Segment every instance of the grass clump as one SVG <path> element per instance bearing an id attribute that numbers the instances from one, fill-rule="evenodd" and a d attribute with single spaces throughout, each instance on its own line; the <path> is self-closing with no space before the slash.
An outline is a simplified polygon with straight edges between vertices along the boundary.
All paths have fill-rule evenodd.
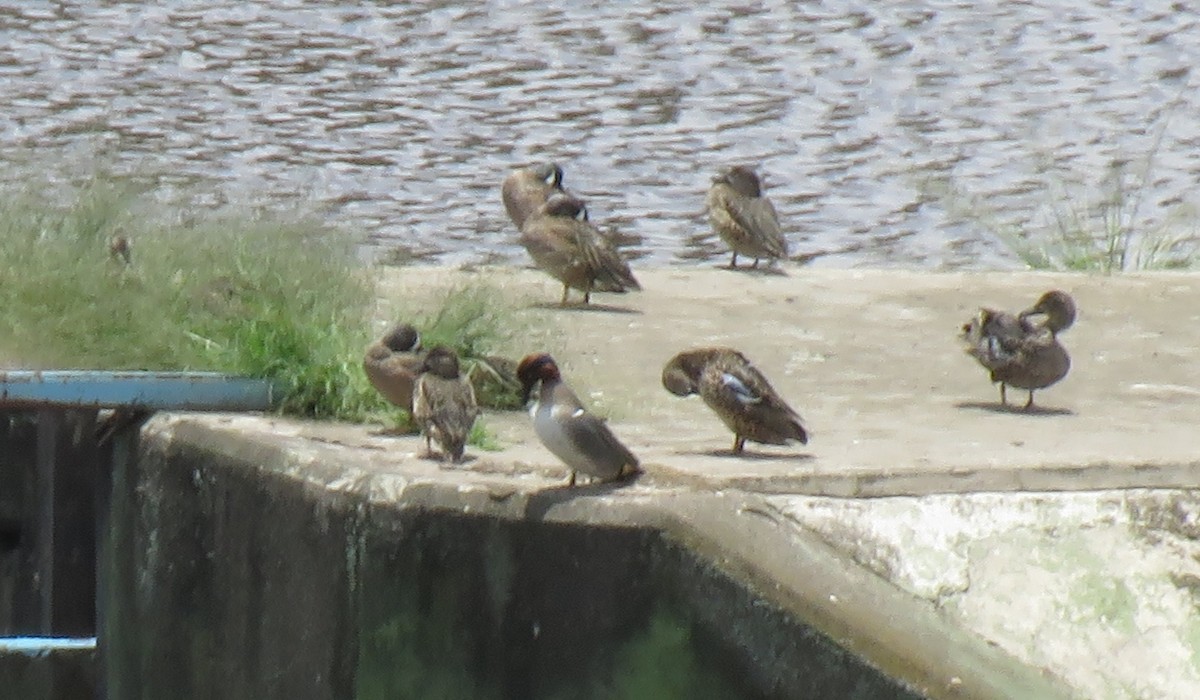
<path id="1" fill-rule="evenodd" d="M 1041 227 L 1033 232 L 1023 226 L 1004 222 L 976 198 L 947 185 L 940 194 L 943 204 L 952 215 L 980 223 L 1031 269 L 1111 273 L 1138 270 L 1191 269 L 1200 259 L 1200 237 L 1196 230 L 1195 212 L 1182 206 L 1174 208 L 1162 221 L 1146 224 L 1140 214 L 1141 198 L 1145 192 L 1135 182 L 1118 173 L 1106 182 L 1107 192 L 1096 200 L 1073 195 L 1060 186 L 1054 201 L 1046 206 Z"/>
<path id="2" fill-rule="evenodd" d="M 384 402 L 368 384 L 358 365 L 369 337 L 374 285 L 356 264 L 350 238 L 306 222 L 228 217 L 176 226 L 138 212 L 145 200 L 121 181 L 96 176 L 90 182 L 61 191 L 61 206 L 50 206 L 36 191 L 0 193 L 0 314 L 8 331 L 0 344 L 0 357 L 10 366 L 123 370 L 211 370 L 274 380 L 281 390 L 283 413 L 361 421 L 385 409 Z M 118 233 L 132 241 L 132 263 L 127 265 L 109 253 L 109 240 Z"/>
<path id="3" fill-rule="evenodd" d="M 948 183 L 934 188 L 949 212 L 964 219 L 974 219 L 988 229 L 1029 268 L 1110 273 L 1135 270 L 1192 268 L 1200 257 L 1200 237 L 1197 233 L 1195 211 L 1186 205 L 1177 205 L 1158 221 L 1143 216 L 1143 202 L 1151 192 L 1154 159 L 1165 129 L 1164 125 L 1147 155 L 1136 161 L 1115 159 L 1095 190 L 1099 196 L 1073 194 L 1060 184 L 1048 206 L 1039 232 L 1032 233 L 1019 226 L 1000 222 L 1000 217 L 981 202 Z"/>
<path id="4" fill-rule="evenodd" d="M 997 234 L 1024 263 L 1035 269 L 1055 269 L 1109 273 L 1134 270 L 1165 269 L 1185 269 L 1194 266 L 1200 250 L 1200 239 L 1195 234 L 1193 213 L 1177 207 L 1161 222 L 1143 227 L 1139 213 L 1146 191 L 1143 181 L 1128 175 L 1122 166 L 1114 165 L 1104 184 L 1101 196 L 1094 201 L 1081 200 L 1063 192 L 1049 208 L 1047 234 L 1039 238 L 1023 235 L 1009 227 L 997 230 Z M 1192 233 L 1180 232 L 1189 222 L 1192 218 Z"/>
<path id="5" fill-rule="evenodd" d="M 427 313 L 414 315 L 414 324 L 421 333 L 423 346 L 427 348 L 442 344 L 454 348 L 459 356 L 463 370 L 473 383 L 479 403 L 484 407 L 511 410 L 521 408 L 519 386 L 515 376 L 516 358 L 501 356 L 498 352 L 519 336 L 526 335 L 529 329 L 517 314 L 516 309 L 505 302 L 503 291 L 481 279 L 468 284 L 451 287 L 434 294 Z"/>

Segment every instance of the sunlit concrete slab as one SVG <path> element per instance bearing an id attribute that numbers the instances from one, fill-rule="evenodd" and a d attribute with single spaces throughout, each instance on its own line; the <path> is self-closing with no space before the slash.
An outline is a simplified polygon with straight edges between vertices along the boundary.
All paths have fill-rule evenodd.
<path id="1" fill-rule="evenodd" d="M 1200 303 L 1200 275 L 1181 273 L 1150 273 L 1113 276 L 1040 273 L 944 273 L 893 271 L 826 271 L 790 267 L 779 275 L 708 269 L 638 270 L 645 292 L 594 297 L 606 310 L 557 309 L 558 284 L 536 271 L 505 271 L 478 275 L 524 309 L 536 328 L 514 342 L 513 355 L 544 349 L 556 354 L 567 382 L 626 440 L 651 471 L 721 487 L 834 496 L 877 496 L 961 492 L 1194 486 L 1200 477 Z M 1072 357 L 1072 370 L 1063 382 L 1035 394 L 1036 411 L 1004 410 L 986 372 L 960 349 L 957 331 L 983 305 L 1020 311 L 1052 287 L 1070 292 L 1078 302 L 1079 319 L 1061 338 Z M 660 368 L 676 351 L 700 345 L 728 345 L 742 350 L 804 417 L 813 437 L 807 446 L 776 447 L 750 444 L 745 457 L 728 455 L 733 436 L 697 397 L 679 399 L 661 388 Z M 519 413 L 486 418 L 503 437 L 504 451 L 478 455 L 481 464 L 557 465 L 555 459 L 538 444 Z M 467 283 L 472 276 L 422 268 L 387 271 L 384 299 L 410 299 L 446 285 Z M 1025 391 L 1011 390 L 1010 403 L 1024 404 Z"/>

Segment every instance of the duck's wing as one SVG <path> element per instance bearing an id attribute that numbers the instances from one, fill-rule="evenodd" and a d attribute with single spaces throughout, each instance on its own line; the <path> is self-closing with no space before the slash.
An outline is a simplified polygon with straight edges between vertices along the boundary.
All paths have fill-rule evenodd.
<path id="1" fill-rule="evenodd" d="M 728 215 L 740 226 L 756 239 L 762 247 L 776 257 L 787 257 L 787 243 L 781 228 L 776 211 L 770 200 L 765 197 L 748 198 L 742 197 L 726 197 L 724 201 Z"/>
<path id="2" fill-rule="evenodd" d="M 976 316 L 964 328 L 964 337 L 967 352 L 973 356 L 985 367 L 994 370 L 1006 367 L 1015 362 L 1019 362 L 1027 339 L 1036 334 L 1031 328 L 1015 315 L 994 309 L 982 308 Z"/>
<path id="3" fill-rule="evenodd" d="M 580 406 L 577 400 L 573 402 L 564 401 L 559 403 L 563 412 L 556 416 L 567 438 L 578 451 L 597 463 L 608 466 L 612 466 L 614 470 L 623 466 L 637 467 L 639 462 L 629 449 L 615 436 L 605 422 Z"/>
<path id="4" fill-rule="evenodd" d="M 465 440 L 480 412 L 472 385 L 464 378 L 452 380 L 440 379 L 438 410 L 433 419 L 435 424 L 447 434 L 456 436 Z"/>
<path id="5" fill-rule="evenodd" d="M 591 270 L 595 283 L 595 288 L 604 291 L 613 291 L 640 290 L 640 285 L 632 273 L 628 264 L 607 239 L 593 226 L 588 222 L 573 221 L 573 231 L 581 261 Z"/>
<path id="6" fill-rule="evenodd" d="M 413 417 L 419 423 L 433 426 L 443 435 L 457 441 L 465 440 L 480 412 L 472 386 L 465 378 L 447 379 L 425 373 L 419 377 L 414 391 L 413 408 Z"/>
<path id="7" fill-rule="evenodd" d="M 700 380 L 708 385 L 706 393 L 715 399 L 723 409 L 743 416 L 745 420 L 762 425 L 773 432 L 792 436 L 801 441 L 807 441 L 807 434 L 801 417 L 773 388 L 764 375 L 741 354 L 737 353 L 709 364 Z"/>
<path id="8" fill-rule="evenodd" d="M 417 379 L 413 390 L 412 407 L 412 418 L 420 425 L 424 426 L 431 422 L 437 410 L 435 392 L 431 389 L 430 385 L 434 378 L 428 374 L 421 374 Z"/>
<path id="9" fill-rule="evenodd" d="M 521 230 L 520 242 L 526 249 L 539 267 L 556 276 L 563 275 L 569 269 L 580 262 L 579 250 L 572 231 L 574 221 L 561 217 L 535 215 L 526 221 Z"/>

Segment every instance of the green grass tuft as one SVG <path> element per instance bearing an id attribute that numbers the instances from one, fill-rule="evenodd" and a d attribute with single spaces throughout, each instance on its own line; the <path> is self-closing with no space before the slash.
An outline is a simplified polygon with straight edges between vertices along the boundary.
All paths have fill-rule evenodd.
<path id="1" fill-rule="evenodd" d="M 938 197 L 949 213 L 963 219 L 976 221 L 1002 242 L 1027 266 L 1033 269 L 1080 271 L 1109 273 L 1136 270 L 1193 268 L 1200 259 L 1200 236 L 1197 231 L 1196 211 L 1186 205 L 1175 205 L 1161 221 L 1142 216 L 1143 201 L 1150 194 L 1154 158 L 1160 141 L 1156 141 L 1149 153 L 1137 160 L 1115 159 L 1096 188 L 1049 186 L 1055 193 L 1041 215 L 1029 218 L 1043 220 L 1040 229 L 1026 230 L 1000 221 L 1001 217 L 977 197 L 973 197 L 947 181 L 927 184 L 926 189 Z"/>
<path id="2" fill-rule="evenodd" d="M 420 331 L 424 348 L 444 345 L 454 348 L 460 357 L 462 368 L 474 385 L 479 403 L 485 407 L 510 410 L 521 408 L 518 384 L 515 379 L 515 358 L 501 355 L 504 349 L 511 346 L 514 340 L 529 334 L 529 324 L 499 288 L 483 279 L 477 279 L 467 284 L 450 287 L 433 293 L 424 305 L 432 310 L 425 312 L 410 312 L 414 324 Z"/>
<path id="3" fill-rule="evenodd" d="M 374 283 L 356 263 L 350 237 L 306 222 L 243 217 L 216 218 L 193 225 L 173 225 L 137 214 L 138 195 L 119 180 L 97 178 L 63 194 L 62 206 L 54 207 L 29 192 L 0 194 L 0 314 L 8 331 L 0 343 L 0 355 L 9 366 L 122 370 L 211 370 L 272 379 L 283 388 L 282 412 L 296 415 L 361 421 L 389 410 L 359 368 L 363 351 L 370 338 L 370 314 L 375 294 Z M 126 265 L 110 256 L 107 242 L 118 231 L 132 241 L 132 264 Z"/>
<path id="4" fill-rule="evenodd" d="M 488 429 L 482 417 L 477 419 L 472 428 L 467 441 L 471 445 L 485 451 L 489 451 L 493 452 L 502 450 L 503 446 L 496 436 Z"/>

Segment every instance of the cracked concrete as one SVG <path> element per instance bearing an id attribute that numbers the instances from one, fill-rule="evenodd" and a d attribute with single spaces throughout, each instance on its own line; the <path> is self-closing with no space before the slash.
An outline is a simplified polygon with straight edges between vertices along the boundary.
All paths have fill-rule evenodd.
<path id="1" fill-rule="evenodd" d="M 860 563 L 909 592 L 931 602 L 946 615 L 1032 665 L 1044 665 L 1090 698 L 1185 698 L 1200 695 L 1200 622 L 1196 621 L 1197 596 L 1194 582 L 1200 581 L 1200 541 L 1187 527 L 1200 507 L 1200 495 L 1190 491 L 1134 490 L 1072 493 L 967 494 L 861 500 L 776 496 L 769 501 L 798 526 L 812 530 Z"/>

